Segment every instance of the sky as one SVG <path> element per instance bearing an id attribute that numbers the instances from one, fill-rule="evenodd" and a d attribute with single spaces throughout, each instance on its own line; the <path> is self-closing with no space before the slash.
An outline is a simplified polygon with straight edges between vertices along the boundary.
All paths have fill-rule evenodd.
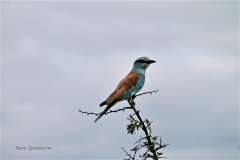
<path id="1" fill-rule="evenodd" d="M 170 145 L 160 150 L 167 159 L 239 159 L 239 81 L 239 1 L 90 1 L 1 1 L 1 159 L 119 159 L 128 158 L 121 147 L 130 153 L 131 148 L 144 132 L 140 130 L 134 135 L 127 134 L 126 126 L 128 123 L 127 119 L 132 110 L 105 115 L 94 124 L 96 116 L 83 114 L 78 111 L 80 109 L 84 111 L 98 113 L 104 109 L 98 106 L 107 98 L 117 85 L 131 70 L 134 62 L 139 57 L 146 56 L 155 61 L 146 71 L 146 78 L 144 86 L 140 93 L 158 89 L 159 91 L 150 95 L 144 95 L 136 98 L 136 107 L 143 119 L 148 118 L 152 123 L 153 136 L 162 137 L 162 142 Z M 15 150 L 18 147 L 52 146 L 52 150 L 43 151 Z M 115 105 L 112 110 L 130 106 L 124 101 Z M 136 154 L 142 154 L 143 150 Z"/>

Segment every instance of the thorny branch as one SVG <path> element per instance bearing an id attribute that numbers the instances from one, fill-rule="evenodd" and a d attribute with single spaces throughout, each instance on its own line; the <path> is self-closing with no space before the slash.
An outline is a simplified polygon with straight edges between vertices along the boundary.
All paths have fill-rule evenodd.
<path id="1" fill-rule="evenodd" d="M 112 111 L 111 109 L 110 111 L 105 113 L 105 115 L 109 113 L 117 112 L 122 110 L 123 111 L 126 109 L 133 109 L 130 107 L 126 107 L 116 110 Z M 79 110 L 79 112 L 89 114 L 87 115 L 91 114 L 96 115 L 96 116 L 100 114 L 102 112 L 98 113 L 92 113 L 94 112 L 89 113 L 91 112 L 86 112 Z"/>
<path id="2" fill-rule="evenodd" d="M 166 148 L 165 147 L 170 144 L 166 144 L 162 145 L 161 136 L 160 139 L 160 143 L 158 143 L 156 141 L 158 136 L 152 137 L 151 134 L 152 132 L 150 126 L 152 122 L 149 122 L 147 118 L 144 122 L 142 119 L 139 114 L 140 111 L 139 110 L 137 111 L 135 107 L 135 104 L 134 99 L 138 96 L 140 96 L 144 94 L 148 94 L 157 93 L 158 89 L 157 90 L 149 92 L 145 92 L 128 98 L 127 100 L 130 106 L 131 107 L 125 107 L 117 110 L 106 112 L 105 115 L 109 113 L 117 112 L 119 111 L 123 111 L 126 109 L 133 109 L 135 113 L 133 113 L 130 117 L 134 115 L 135 115 L 138 117 L 139 121 L 133 119 L 134 121 L 130 125 L 134 125 L 134 127 L 140 127 L 144 131 L 146 136 L 143 139 L 141 135 L 140 139 L 136 142 L 134 143 L 135 145 L 138 141 L 139 142 L 138 145 L 134 148 L 130 150 L 135 152 L 133 158 L 122 146 L 121 148 L 125 151 L 126 155 L 127 156 L 128 156 L 133 160 L 135 160 L 135 156 L 137 151 L 144 147 L 146 147 L 148 150 L 142 155 L 144 156 L 139 155 L 139 157 L 143 157 L 144 159 L 149 158 L 151 158 L 155 160 L 158 160 L 158 158 L 167 158 L 165 157 L 159 157 L 162 153 L 156 151 L 162 148 Z M 101 113 L 86 112 L 79 110 L 79 112 L 88 114 L 98 115 L 102 113 L 100 112 Z M 148 140 L 147 141 L 140 145 L 140 142 L 144 139 Z M 150 152 L 154 155 L 150 155 L 146 152 Z M 155 148 L 156 143 L 159 146 Z M 148 130 L 149 128 L 150 133 L 149 135 Z M 146 126 L 145 124 L 146 122 Z M 131 126 L 130 127 L 131 130 Z"/>
<path id="3" fill-rule="evenodd" d="M 151 94 L 151 96 L 153 92 L 157 93 L 158 90 L 159 92 L 158 88 L 157 90 L 148 92 L 145 92 L 137 95 L 134 97 L 140 96 L 144 94 Z"/>
<path id="4" fill-rule="evenodd" d="M 133 159 L 134 157 L 135 159 L 135 156 L 138 150 L 133 151 L 135 152 L 134 155 Z M 140 142 L 140 140 L 137 147 L 138 148 L 139 148 Z M 140 138 L 141 140 L 142 135 Z"/>
<path id="5" fill-rule="evenodd" d="M 116 110 L 112 111 L 111 109 L 110 111 L 105 113 L 105 115 L 111 113 L 120 111 L 124 111 L 126 109 L 132 109 L 132 107 L 126 107 Z M 135 97 L 140 96 L 144 94 L 152 94 L 153 92 L 157 93 L 155 92 L 159 91 L 158 88 L 157 90 L 149 92 L 145 92 L 137 95 L 135 95 Z M 79 109 L 79 112 L 84 113 L 88 114 L 87 115 L 91 114 L 96 115 L 96 116 L 100 114 L 101 112 L 100 113 L 96 113 L 83 111 Z M 133 116 L 135 114 L 134 112 Z"/>
<path id="6" fill-rule="evenodd" d="M 134 156 L 132 158 L 131 155 L 126 151 L 125 151 L 123 147 L 121 147 L 126 153 L 126 155 L 127 155 L 133 160 L 135 160 L 135 156 L 137 152 L 139 149 L 133 150 L 131 151 L 134 151 Z M 140 140 L 137 146 L 137 148 L 139 148 L 140 142 Z M 143 139 L 147 137 L 141 138 L 142 136 L 141 135 L 140 139 Z M 137 142 L 136 141 L 136 143 L 137 143 Z"/>
<path id="7" fill-rule="evenodd" d="M 136 110 L 135 106 L 135 102 L 131 99 L 127 99 L 129 104 L 130 104 L 132 108 L 137 116 L 142 125 L 142 128 L 145 133 L 146 137 L 147 136 L 146 138 L 148 142 L 148 143 L 150 146 L 154 144 L 153 143 L 148 135 L 149 135 L 148 131 L 142 119 L 139 114 L 140 113 Z M 152 153 L 155 160 L 158 160 L 158 157 L 155 150 L 151 149 L 150 150 Z"/>
<path id="8" fill-rule="evenodd" d="M 127 154 L 130 158 L 134 160 L 133 156 L 132 158 L 131 156 L 126 150 L 125 151 L 123 147 L 120 147 L 126 152 L 126 156 Z"/>
<path id="9" fill-rule="evenodd" d="M 164 142 L 164 145 L 162 145 L 162 141 L 160 136 L 160 146 L 155 149 L 155 151 L 160 150 L 158 149 L 164 148 L 168 145 L 170 144 L 165 144 Z M 163 158 L 165 158 L 164 156 Z"/>
<path id="10" fill-rule="evenodd" d="M 148 135 L 144 137 L 139 139 L 139 140 L 134 143 L 135 145 L 138 141 L 139 142 L 144 139 L 148 137 L 151 137 L 151 135 Z"/>

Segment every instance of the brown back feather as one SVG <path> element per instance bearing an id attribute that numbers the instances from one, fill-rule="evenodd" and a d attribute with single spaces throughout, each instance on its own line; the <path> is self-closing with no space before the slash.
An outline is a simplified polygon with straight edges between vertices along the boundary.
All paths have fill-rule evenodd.
<path id="1" fill-rule="evenodd" d="M 133 87 L 131 86 L 135 86 L 136 85 L 139 78 L 139 73 L 132 71 L 125 77 L 125 78 L 121 80 L 117 87 L 110 95 L 106 101 L 107 105 L 108 104 L 112 103 L 115 99 L 120 99 L 123 95 L 125 91 L 127 91 Z"/>

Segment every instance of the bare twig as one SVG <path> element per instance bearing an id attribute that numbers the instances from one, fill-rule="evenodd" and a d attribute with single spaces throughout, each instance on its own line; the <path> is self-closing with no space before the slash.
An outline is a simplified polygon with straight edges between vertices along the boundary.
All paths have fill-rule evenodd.
<path id="1" fill-rule="evenodd" d="M 131 116 L 135 115 L 135 114 L 134 112 Z M 139 113 L 140 111 L 141 110 L 136 111 Z M 131 109 L 132 109 L 132 108 L 131 107 Z"/>
<path id="2" fill-rule="evenodd" d="M 144 144 L 146 145 L 142 145 L 138 150 L 140 150 L 142 148 L 147 146 L 149 144 Z"/>
<path id="3" fill-rule="evenodd" d="M 133 109 L 130 107 L 126 107 L 116 110 L 112 111 L 111 109 L 110 111 L 105 113 L 105 115 L 110 113 L 117 112 L 122 110 L 123 111 L 126 109 Z M 90 112 L 92 113 L 88 112 L 84 111 L 86 112 L 79 110 L 79 112 L 89 114 L 87 115 L 91 114 L 96 115 L 96 116 L 100 114 L 102 112 L 98 113 L 96 113 Z"/>
<path id="4" fill-rule="evenodd" d="M 85 112 L 80 110 L 79 108 L 79 112 L 89 114 L 87 115 L 91 114 L 96 115 L 96 116 L 100 114 L 101 113 L 95 113 L 91 112 L 90 114 L 90 112 L 86 112 L 85 110 Z"/>
<path id="5" fill-rule="evenodd" d="M 127 155 L 132 159 L 134 160 L 133 156 L 132 158 L 131 155 L 126 151 L 125 151 L 123 147 L 121 147 L 126 153 L 126 155 Z"/>
<path id="6" fill-rule="evenodd" d="M 151 96 L 153 92 L 157 93 L 158 90 L 159 92 L 158 88 L 157 90 L 148 92 L 145 92 L 137 95 L 134 97 L 140 96 L 144 94 L 151 94 Z"/>
<path id="7" fill-rule="evenodd" d="M 150 135 L 148 135 L 140 139 L 133 144 L 137 144 L 135 143 L 139 142 L 145 138 L 150 137 L 152 136 Z"/>
<path id="8" fill-rule="evenodd" d="M 139 142 L 137 147 L 138 149 L 133 152 L 135 152 L 133 157 L 135 160 L 135 156 L 136 154 L 139 149 L 140 141 Z M 140 138 L 141 140 L 142 135 Z"/>
<path id="9" fill-rule="evenodd" d="M 155 151 L 160 150 L 158 149 L 164 148 L 168 145 L 170 144 L 165 144 L 165 142 L 163 146 L 162 143 L 161 145 L 162 141 L 160 136 L 160 146 L 155 149 Z M 164 157 L 159 157 L 162 158 L 166 158 Z"/>

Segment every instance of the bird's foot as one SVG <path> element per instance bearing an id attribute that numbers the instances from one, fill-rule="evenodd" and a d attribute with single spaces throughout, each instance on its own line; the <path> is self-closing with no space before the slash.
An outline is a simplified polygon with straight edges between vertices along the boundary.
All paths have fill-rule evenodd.
<path id="1" fill-rule="evenodd" d="M 132 98 L 133 101 L 136 97 L 135 93 L 131 98 Z"/>
<path id="2" fill-rule="evenodd" d="M 130 105 L 134 105 L 135 107 L 136 102 L 135 104 L 134 99 L 136 96 L 135 95 L 131 96 L 131 94 L 128 98 L 128 103 L 129 101 Z"/>

